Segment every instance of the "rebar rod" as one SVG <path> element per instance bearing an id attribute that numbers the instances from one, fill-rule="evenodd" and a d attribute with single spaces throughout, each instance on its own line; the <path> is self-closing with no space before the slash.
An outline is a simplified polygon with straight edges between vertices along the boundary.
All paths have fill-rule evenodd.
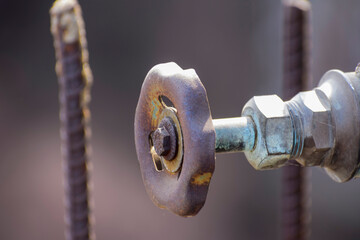
<path id="1" fill-rule="evenodd" d="M 285 99 L 289 99 L 305 88 L 309 87 L 309 71 L 308 67 L 309 61 L 309 56 L 308 35 L 309 31 L 308 24 L 310 7 L 310 3 L 305 0 L 288 0 L 283 2 L 284 23 L 283 54 L 283 94 Z M 310 216 L 308 204 L 309 199 L 307 185 L 307 169 L 301 167 L 294 161 L 294 165 L 286 166 L 283 170 L 282 183 L 283 181 L 282 198 L 282 239 L 287 240 L 301 240 L 308 239 L 310 234 L 309 227 L 309 222 Z"/>
<path id="2" fill-rule="evenodd" d="M 62 148 L 64 178 L 65 198 L 65 221 L 66 225 L 65 236 L 67 240 L 82 240 L 94 238 L 91 225 L 92 219 L 90 211 L 89 188 L 89 161 L 88 157 L 89 147 L 88 141 L 90 132 L 89 125 L 89 119 L 90 117 L 88 105 L 90 98 L 90 88 L 92 81 L 92 76 L 88 61 L 88 57 L 87 44 L 82 16 L 80 7 L 76 0 L 56 0 L 50 11 L 51 17 L 51 29 L 54 39 L 54 44 L 56 55 L 56 71 L 58 78 L 59 87 L 60 119 L 61 124 L 60 133 Z"/>

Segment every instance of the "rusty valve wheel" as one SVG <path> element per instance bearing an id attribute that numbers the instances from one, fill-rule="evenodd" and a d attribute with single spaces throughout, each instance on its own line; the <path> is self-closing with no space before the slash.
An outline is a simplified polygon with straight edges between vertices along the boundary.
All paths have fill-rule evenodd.
<path id="1" fill-rule="evenodd" d="M 150 70 L 142 86 L 135 116 L 135 139 L 137 154 L 145 187 L 151 199 L 158 207 L 167 209 L 181 216 L 193 216 L 201 209 L 205 202 L 209 184 L 215 165 L 215 132 L 205 89 L 196 73 L 193 69 L 184 70 L 174 63 L 158 64 Z"/>
<path id="2" fill-rule="evenodd" d="M 328 71 L 322 78 L 318 87 L 313 90 L 299 93 L 289 101 L 285 102 L 275 95 L 253 97 L 244 106 L 241 117 L 212 120 L 205 89 L 194 70 L 182 70 L 176 63 L 159 64 L 151 69 L 144 81 L 136 111 L 135 122 L 135 138 L 137 153 L 145 186 L 150 197 L 157 206 L 168 209 L 181 216 L 195 215 L 204 204 L 215 163 L 215 153 L 244 152 L 250 164 L 257 170 L 275 169 L 286 165 L 293 159 L 303 166 L 322 166 L 330 177 L 337 182 L 345 182 L 355 177 L 359 177 L 360 155 L 360 64 L 356 72 L 344 73 L 338 70 Z"/>

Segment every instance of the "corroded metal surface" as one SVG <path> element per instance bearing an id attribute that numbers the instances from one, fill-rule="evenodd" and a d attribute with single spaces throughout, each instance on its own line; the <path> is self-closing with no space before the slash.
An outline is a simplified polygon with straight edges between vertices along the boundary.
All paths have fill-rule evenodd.
<path id="1" fill-rule="evenodd" d="M 293 143 L 293 134 L 292 121 L 286 104 L 276 95 L 271 95 L 267 96 L 256 96 L 249 100 L 245 105 L 242 112 L 242 116 L 252 117 L 256 130 L 256 140 L 255 144 L 256 146 L 253 151 L 246 151 L 245 154 L 249 162 L 255 169 L 260 170 L 277 168 L 282 166 L 289 158 L 292 151 Z"/>
<path id="2" fill-rule="evenodd" d="M 92 75 L 89 67 L 87 45 L 85 35 L 84 25 L 79 4 L 74 0 L 58 0 L 54 4 L 51 10 L 51 30 L 54 37 L 54 45 L 56 52 L 56 72 L 58 76 L 59 88 L 60 113 L 61 127 L 60 133 L 62 144 L 63 166 L 65 179 L 64 184 L 66 196 L 65 197 L 65 203 L 66 239 L 70 240 L 91 239 L 94 237 L 91 226 L 91 220 L 89 196 L 88 177 L 89 166 L 88 153 L 89 145 L 87 144 L 89 137 L 89 129 L 88 125 L 90 116 L 88 107 L 88 103 L 90 99 L 90 88 L 92 81 Z"/>
<path id="3" fill-rule="evenodd" d="M 162 101 L 163 106 L 162 111 L 158 119 L 159 121 L 158 128 L 165 127 L 169 131 L 171 136 L 170 141 L 170 149 L 169 153 L 164 156 L 160 158 L 162 165 L 168 172 L 175 173 L 179 171 L 181 167 L 183 159 L 184 152 L 183 145 L 183 137 L 179 120 L 177 116 L 177 111 L 175 108 L 166 106 L 166 104 Z M 152 156 L 154 161 L 158 157 Z M 156 148 L 155 144 L 153 148 Z"/>
<path id="4" fill-rule="evenodd" d="M 282 239 L 287 240 L 297 240 L 308 239 L 310 232 L 308 226 L 310 222 L 311 218 L 309 210 L 310 210 L 309 201 L 309 178 L 308 173 L 305 168 L 301 168 L 297 166 L 287 166 L 285 171 L 283 171 L 282 176 L 282 181 L 287 183 L 282 185 L 282 196 L 283 196 L 281 204 L 282 214 Z"/>
<path id="5" fill-rule="evenodd" d="M 169 137 L 168 138 L 167 142 L 162 142 L 164 148 L 167 143 L 168 151 L 161 154 L 159 155 L 164 157 L 164 159 L 169 161 L 174 159 L 176 156 L 178 152 L 178 140 L 181 144 L 182 142 L 182 138 L 181 131 L 175 127 L 175 123 L 173 119 L 177 116 L 176 115 L 175 111 L 172 111 L 174 116 L 174 118 L 168 117 L 164 117 L 160 123 L 157 130 L 160 129 L 164 129 L 166 133 L 167 132 Z M 179 146 L 179 147 L 181 151 L 183 150 L 182 146 Z M 176 117 L 176 122 L 178 122 L 178 120 Z"/>
<path id="6" fill-rule="evenodd" d="M 253 120 L 254 124 L 247 127 L 254 128 L 256 137 L 254 149 L 243 149 L 250 164 L 257 170 L 274 169 L 287 165 L 306 166 L 321 166 L 335 182 L 345 182 L 353 178 L 359 166 L 360 147 L 358 143 L 360 142 L 360 76 L 354 72 L 346 73 L 339 70 L 332 70 L 324 74 L 317 88 L 310 91 L 300 92 L 289 101 L 285 102 L 275 95 L 253 97 L 244 107 L 241 117 L 249 117 Z M 235 142 L 238 138 L 233 139 L 229 134 L 227 140 Z M 253 138 L 247 140 L 252 142 Z M 299 173 L 295 175 L 302 176 Z"/>
<path id="7" fill-rule="evenodd" d="M 310 58 L 310 28 L 309 24 L 310 20 L 311 5 L 308 0 L 283 0 L 283 45 L 283 89 L 284 99 L 288 100 L 302 90 L 308 90 L 313 88 L 310 70 L 311 59 Z"/>
<path id="8" fill-rule="evenodd" d="M 254 148 L 256 137 L 255 127 L 253 120 L 249 117 L 239 117 L 235 118 L 214 119 L 213 122 L 216 134 L 216 147 L 215 149 L 216 153 L 225 153 L 246 151 L 250 151 Z"/>
<path id="9" fill-rule="evenodd" d="M 159 128 L 155 130 L 155 131 L 152 136 L 153 145 L 156 153 L 160 156 L 164 156 L 168 154 L 170 150 L 171 146 L 170 145 L 171 137 L 169 132 L 164 126 L 160 127 L 159 125 Z M 172 137 L 175 138 L 176 136 Z M 165 118 L 166 120 L 168 119 L 166 118 Z"/>
<path id="10" fill-rule="evenodd" d="M 215 167 L 215 131 L 213 125 L 205 88 L 203 86 L 194 70 L 190 69 L 184 70 L 174 63 L 167 63 L 165 64 L 160 64 L 152 68 L 146 77 L 142 87 L 135 115 L 135 139 L 137 154 L 142 174 L 143 179 L 147 192 L 154 203 L 161 208 L 165 208 L 181 216 L 190 216 L 194 215 L 201 209 L 205 202 L 209 184 Z M 149 140 L 150 136 L 158 127 L 162 119 L 161 114 L 167 107 L 162 98 L 164 95 L 173 103 L 180 126 L 175 127 L 181 131 L 183 142 L 183 156 L 181 169 L 173 173 L 167 170 L 155 169 L 154 164 L 153 157 L 159 157 L 152 149 L 152 144 Z"/>

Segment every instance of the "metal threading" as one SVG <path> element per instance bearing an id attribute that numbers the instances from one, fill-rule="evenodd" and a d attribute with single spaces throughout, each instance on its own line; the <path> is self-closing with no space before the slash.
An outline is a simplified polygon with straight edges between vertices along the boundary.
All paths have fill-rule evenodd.
<path id="1" fill-rule="evenodd" d="M 293 101 L 290 101 L 286 102 L 290 115 L 292 121 L 293 131 L 293 144 L 292 151 L 290 157 L 290 159 L 294 159 L 298 158 L 302 154 L 304 143 L 304 130 L 303 123 L 300 110 L 297 103 Z"/>
<path id="2" fill-rule="evenodd" d="M 83 20 L 80 7 L 76 0 L 57 0 L 50 11 L 51 15 L 51 29 L 54 39 L 54 45 L 56 53 L 56 71 L 58 76 L 61 126 L 60 133 L 62 148 L 65 196 L 65 220 L 66 226 L 65 237 L 69 240 L 85 240 L 94 238 L 91 225 L 91 216 L 89 195 L 89 162 L 88 158 L 89 146 L 87 143 L 89 138 L 90 130 L 88 125 L 90 116 L 88 107 L 88 103 L 90 99 L 90 88 L 92 81 L 92 75 L 88 63 L 88 53 Z"/>

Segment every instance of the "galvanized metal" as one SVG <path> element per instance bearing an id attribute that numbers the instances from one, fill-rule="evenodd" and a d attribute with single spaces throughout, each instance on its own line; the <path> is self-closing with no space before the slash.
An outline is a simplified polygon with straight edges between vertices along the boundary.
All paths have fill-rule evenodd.
<path id="1" fill-rule="evenodd" d="M 158 64 L 150 70 L 143 83 L 135 115 L 135 141 L 137 154 L 145 187 L 152 201 L 161 208 L 165 208 L 181 216 L 193 216 L 204 206 L 209 185 L 215 166 L 215 133 L 205 89 L 193 69 L 184 70 L 174 63 Z M 181 132 L 182 138 L 176 141 L 184 147 L 178 146 L 178 154 L 184 154 L 179 171 L 173 172 L 160 168 L 160 163 L 165 160 L 157 155 L 152 146 L 151 135 L 158 127 L 163 118 L 172 114 L 161 115 L 170 108 L 163 101 L 164 96 L 168 98 L 173 104 L 176 117 L 179 123 L 175 128 Z M 171 159 L 170 163 L 175 162 Z"/>
<path id="2" fill-rule="evenodd" d="M 254 147 L 256 138 L 254 122 L 250 117 L 238 117 L 236 118 L 232 118 L 214 119 L 213 122 L 216 134 L 216 140 L 215 149 L 216 153 L 227 153 L 247 151 L 251 151 Z"/>
<path id="3" fill-rule="evenodd" d="M 294 128 L 296 131 L 296 142 L 294 148 L 296 152 L 294 156 L 301 165 L 306 166 L 312 166 L 319 165 L 330 156 L 323 155 L 335 146 L 335 140 L 334 136 L 335 132 L 334 123 L 332 117 L 332 109 L 330 100 L 323 91 L 316 89 L 316 90 L 298 93 L 294 98 L 287 102 L 289 109 L 291 109 L 292 117 L 294 123 Z"/>
<path id="4" fill-rule="evenodd" d="M 252 166 L 256 169 L 273 169 L 288 165 L 288 161 L 293 159 L 303 166 L 320 166 L 325 169 L 331 178 L 338 182 L 344 182 L 353 178 L 359 166 L 360 148 L 359 144 L 360 140 L 360 76 L 354 72 L 344 73 L 338 70 L 332 70 L 325 73 L 316 89 L 299 93 L 289 101 L 285 102 L 275 95 L 253 97 L 244 107 L 242 117 L 251 117 L 255 124 L 256 140 L 255 147 L 250 151 L 245 151 L 245 155 Z"/>
<path id="5" fill-rule="evenodd" d="M 255 123 L 256 133 L 256 137 L 255 148 L 251 151 L 246 151 L 245 154 L 249 162 L 255 169 L 259 170 L 270 169 L 282 166 L 290 158 L 292 151 L 294 138 L 293 137 L 293 131 L 292 120 L 286 104 L 276 95 L 270 95 L 268 96 L 256 96 L 249 100 L 245 105 L 242 112 L 242 117 L 251 117 Z"/>
<path id="6" fill-rule="evenodd" d="M 344 182 L 353 178 L 359 166 L 360 152 L 360 127 L 360 77 L 355 72 L 345 73 L 338 70 L 330 70 L 321 79 L 317 90 L 323 92 L 330 102 L 331 108 L 331 114 L 332 124 L 327 126 L 333 130 L 334 144 L 330 151 L 328 151 L 329 156 L 325 156 L 321 165 L 332 179 L 338 182 Z M 328 135 L 321 132 L 323 138 L 329 137 Z"/>
<path id="7" fill-rule="evenodd" d="M 89 147 L 88 143 L 89 137 L 89 110 L 88 105 L 90 98 L 90 88 L 92 81 L 92 76 L 88 62 L 88 53 L 83 20 L 81 14 L 81 9 L 76 0 L 57 0 L 54 4 L 50 11 L 51 15 L 51 30 L 54 37 L 54 45 L 56 53 L 56 72 L 58 76 L 59 88 L 60 114 L 61 127 L 60 132 L 62 145 L 63 165 L 65 179 L 64 183 L 65 191 L 65 205 L 66 239 L 71 240 L 90 239 L 94 238 L 92 227 L 89 194 L 89 164 L 88 153 Z"/>

